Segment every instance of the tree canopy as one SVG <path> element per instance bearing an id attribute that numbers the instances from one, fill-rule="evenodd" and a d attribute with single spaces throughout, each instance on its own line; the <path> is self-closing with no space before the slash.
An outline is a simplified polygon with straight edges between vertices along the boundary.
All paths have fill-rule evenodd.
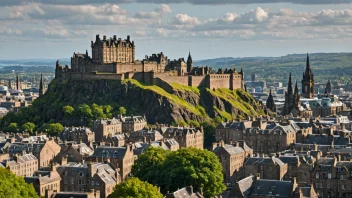
<path id="1" fill-rule="evenodd" d="M 26 122 L 26 123 L 21 126 L 21 127 L 23 131 L 27 131 L 32 133 L 33 131 L 36 126 L 35 124 L 30 122 Z"/>
<path id="2" fill-rule="evenodd" d="M 110 198 L 163 198 L 164 196 L 158 191 L 157 187 L 154 186 L 146 182 L 141 181 L 137 178 L 131 178 L 117 185 L 116 186 L 113 193 L 108 196 Z"/>
<path id="3" fill-rule="evenodd" d="M 192 185 L 197 191 L 202 190 L 205 197 L 213 197 L 227 188 L 223 183 L 222 167 L 216 155 L 210 151 L 193 148 L 183 148 L 174 152 L 166 152 L 161 149 L 157 149 L 150 147 L 147 151 L 138 158 L 132 168 L 132 174 L 142 180 L 161 187 L 161 191 L 164 193 L 168 191 L 172 192 L 177 190 L 177 189 Z"/>
<path id="4" fill-rule="evenodd" d="M 127 112 L 125 108 L 126 107 L 119 107 L 118 112 L 120 115 L 125 115 Z"/>
<path id="5" fill-rule="evenodd" d="M 4 168 L 0 168 L 0 198 L 15 197 L 20 197 L 35 198 L 39 197 L 36 193 L 34 188 L 32 184 L 27 184 L 22 177 L 19 177 L 14 174 L 8 170 Z"/>
<path id="6" fill-rule="evenodd" d="M 60 132 L 64 130 L 63 124 L 62 126 L 60 123 L 52 123 L 50 124 L 43 124 L 40 128 L 40 130 L 46 132 L 51 135 L 57 136 Z"/>

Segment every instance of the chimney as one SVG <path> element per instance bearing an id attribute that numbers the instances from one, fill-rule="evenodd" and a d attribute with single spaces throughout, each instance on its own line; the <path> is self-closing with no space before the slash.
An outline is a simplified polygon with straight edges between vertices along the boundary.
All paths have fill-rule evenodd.
<path id="1" fill-rule="evenodd" d="M 130 41 L 130 35 L 127 36 L 127 41 Z"/>
<path id="2" fill-rule="evenodd" d="M 296 177 L 293 177 L 291 182 L 292 182 L 293 186 L 293 190 L 294 192 L 297 186 L 297 184 Z"/>
<path id="3" fill-rule="evenodd" d="M 223 147 L 224 147 L 224 141 L 222 139 L 220 142 L 220 146 Z"/>
<path id="4" fill-rule="evenodd" d="M 146 143 L 147 141 L 147 139 L 145 135 L 143 138 L 143 143 Z"/>
<path id="5" fill-rule="evenodd" d="M 104 35 L 103 38 L 103 40 L 106 40 L 106 35 Z"/>
<path id="6" fill-rule="evenodd" d="M 340 123 L 341 129 L 343 131 L 345 131 L 345 124 L 344 123 Z"/>
<path id="7" fill-rule="evenodd" d="M 318 145 L 316 143 L 312 146 L 314 146 L 314 151 L 318 151 Z"/>
<path id="8" fill-rule="evenodd" d="M 193 194 L 193 186 L 191 184 L 190 189 L 190 193 L 192 197 Z"/>
<path id="9" fill-rule="evenodd" d="M 260 180 L 260 173 L 256 173 L 256 175 L 254 177 L 255 180 Z"/>
<path id="10" fill-rule="evenodd" d="M 99 34 L 96 35 L 96 40 L 100 40 Z"/>
<path id="11" fill-rule="evenodd" d="M 113 38 L 116 42 L 117 39 L 116 34 L 115 36 L 114 34 Z"/>
<path id="12" fill-rule="evenodd" d="M 217 143 L 213 142 L 212 145 L 212 150 L 213 150 L 219 145 Z"/>
<path id="13" fill-rule="evenodd" d="M 240 147 L 240 142 L 236 141 L 235 143 L 235 147 Z"/>
<path id="14" fill-rule="evenodd" d="M 341 161 L 341 154 L 337 154 L 336 157 L 338 162 Z"/>

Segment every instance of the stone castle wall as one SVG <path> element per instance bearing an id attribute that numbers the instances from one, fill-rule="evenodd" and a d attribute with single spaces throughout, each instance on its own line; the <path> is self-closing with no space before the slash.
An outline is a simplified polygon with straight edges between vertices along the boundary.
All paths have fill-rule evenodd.
<path id="1" fill-rule="evenodd" d="M 56 77 L 65 80 L 98 80 L 103 79 L 114 80 L 135 79 L 139 81 L 147 84 L 156 85 L 161 87 L 168 91 L 172 91 L 172 86 L 168 83 L 176 83 L 187 86 L 202 87 L 213 89 L 221 88 L 236 89 L 240 88 L 243 89 L 243 80 L 241 74 L 210 74 L 202 76 L 179 76 L 175 73 L 156 73 L 152 71 L 148 72 L 139 72 L 141 71 L 131 72 L 106 73 L 98 72 L 74 72 L 67 69 L 65 70 L 61 68 L 56 70 Z M 137 64 L 122 64 L 128 67 L 133 67 Z M 130 68 L 125 70 L 131 71 Z"/>

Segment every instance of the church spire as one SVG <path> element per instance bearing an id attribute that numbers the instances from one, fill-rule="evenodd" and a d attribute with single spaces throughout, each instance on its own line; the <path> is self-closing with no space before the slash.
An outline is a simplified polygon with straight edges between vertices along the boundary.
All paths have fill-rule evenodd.
<path id="1" fill-rule="evenodd" d="M 306 72 L 305 70 L 306 74 L 311 74 L 310 62 L 309 55 L 307 52 L 306 68 Z"/>
<path id="2" fill-rule="evenodd" d="M 16 80 L 16 89 L 19 90 L 21 89 L 21 85 L 20 80 L 18 75 L 17 73 Z"/>
<path id="3" fill-rule="evenodd" d="M 272 90 L 270 89 L 269 95 L 266 103 L 266 107 L 272 111 L 273 112 L 277 111 L 276 110 L 276 108 L 274 100 L 272 94 Z"/>
<path id="4" fill-rule="evenodd" d="M 292 85 L 291 74 L 290 72 L 288 85 L 287 92 L 290 96 L 291 95 L 293 94 Z"/>
<path id="5" fill-rule="evenodd" d="M 193 65 L 193 61 L 189 50 L 189 55 L 187 61 L 187 71 L 188 73 L 192 72 Z"/>
<path id="6" fill-rule="evenodd" d="M 43 77 L 41 72 L 40 84 L 39 87 L 39 96 L 42 96 L 44 93 L 44 82 Z"/>
<path id="7" fill-rule="evenodd" d="M 294 92 L 295 95 L 299 95 L 298 87 L 297 80 L 296 82 Z"/>

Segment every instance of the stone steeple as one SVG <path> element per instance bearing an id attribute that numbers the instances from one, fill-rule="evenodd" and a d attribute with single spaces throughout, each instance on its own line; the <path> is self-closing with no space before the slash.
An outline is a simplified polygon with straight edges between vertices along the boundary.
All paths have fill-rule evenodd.
<path id="1" fill-rule="evenodd" d="M 307 53 L 306 68 L 304 74 L 303 72 L 302 87 L 302 95 L 305 99 L 306 98 L 312 99 L 314 96 L 314 76 L 311 69 L 309 56 Z"/>
<path id="2" fill-rule="evenodd" d="M 290 96 L 291 95 L 293 94 L 292 83 L 291 74 L 290 72 L 288 85 L 287 92 Z"/>
<path id="3" fill-rule="evenodd" d="M 17 90 L 21 90 L 21 85 L 20 80 L 18 74 L 16 77 L 16 88 Z"/>
<path id="4" fill-rule="evenodd" d="M 189 55 L 187 61 L 187 71 L 188 73 L 192 71 L 193 65 L 193 61 L 189 50 Z"/>
<path id="5" fill-rule="evenodd" d="M 291 72 L 289 78 L 287 93 L 286 91 L 285 96 L 285 101 L 283 111 L 283 115 L 287 115 L 292 113 L 296 116 L 299 111 L 300 101 L 300 97 L 298 88 L 297 81 L 293 93 L 292 84 Z"/>
<path id="6" fill-rule="evenodd" d="M 39 89 L 39 96 L 45 95 L 44 94 L 44 88 L 45 90 L 44 86 L 44 82 L 42 74 L 41 75 Z"/>
<path id="7" fill-rule="evenodd" d="M 277 111 L 276 110 L 276 106 L 272 95 L 271 88 L 269 94 L 266 104 L 266 107 L 272 111 L 273 112 Z"/>

